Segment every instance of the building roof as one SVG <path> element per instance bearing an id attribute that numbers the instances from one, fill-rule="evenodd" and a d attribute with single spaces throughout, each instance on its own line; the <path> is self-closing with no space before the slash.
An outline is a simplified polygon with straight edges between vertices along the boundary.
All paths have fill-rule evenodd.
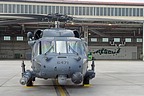
<path id="1" fill-rule="evenodd" d="M 135 6 L 144 6 L 144 2 L 105 2 L 91 1 L 86 1 L 72 0 L 52 0 L 54 1 L 50 0 L 0 0 L 0 1 L 7 2 L 7 1 L 12 2 L 37 2 L 46 3 L 44 2 L 53 3 L 59 3 L 74 4 L 83 4 L 98 5 L 120 5 Z"/>

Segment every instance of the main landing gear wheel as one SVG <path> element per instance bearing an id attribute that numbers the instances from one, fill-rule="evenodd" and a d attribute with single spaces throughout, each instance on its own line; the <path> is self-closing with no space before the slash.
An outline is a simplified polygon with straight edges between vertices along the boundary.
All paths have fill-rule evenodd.
<path id="1" fill-rule="evenodd" d="M 33 86 L 33 82 L 31 78 L 27 83 L 26 86 L 29 86 L 27 87 L 32 86 Z"/>
<path id="2" fill-rule="evenodd" d="M 83 85 L 88 84 L 89 84 L 89 78 L 87 78 L 85 77 L 83 81 Z"/>

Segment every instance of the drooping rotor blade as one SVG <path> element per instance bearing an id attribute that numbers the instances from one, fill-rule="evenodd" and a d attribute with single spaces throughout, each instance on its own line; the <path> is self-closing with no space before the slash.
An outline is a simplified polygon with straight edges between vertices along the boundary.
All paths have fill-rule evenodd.
<path id="1" fill-rule="evenodd" d="M 17 18 L 21 18 L 21 19 L 25 18 L 29 19 L 28 18 L 30 19 L 35 18 L 39 19 L 40 18 L 45 18 L 47 16 L 45 15 L 32 14 L 0 14 L 0 18 L 2 18 L 7 17 L 5 18 L 9 17 L 10 18 L 15 18 L 13 17 Z"/>
<path id="2" fill-rule="evenodd" d="M 0 21 L 0 25 L 7 25 L 16 24 L 23 23 L 32 22 L 36 22 L 40 20 L 34 19 L 19 19 L 17 20 L 10 20 L 4 21 Z"/>
<path id="3" fill-rule="evenodd" d="M 133 22 L 144 23 L 144 20 L 130 20 L 120 19 L 122 18 L 118 19 L 106 18 L 81 18 L 77 17 L 79 18 L 75 17 L 72 19 L 75 21 L 92 21 L 90 22 L 97 21 L 113 21 L 126 22 Z"/>
<path id="4" fill-rule="evenodd" d="M 43 21 L 43 17 L 44 18 L 46 17 L 43 15 L 27 14 L 0 14 L 0 25 L 6 25 L 15 24 L 22 23 L 35 22 Z"/>

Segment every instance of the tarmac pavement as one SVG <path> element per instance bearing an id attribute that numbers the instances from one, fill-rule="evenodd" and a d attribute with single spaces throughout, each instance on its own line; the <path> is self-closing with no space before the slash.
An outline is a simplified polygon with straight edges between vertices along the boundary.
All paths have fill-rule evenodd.
<path id="1" fill-rule="evenodd" d="M 89 86 L 73 85 L 71 81 L 69 80 L 67 85 L 65 86 L 61 86 L 57 84 L 56 84 L 54 80 L 50 80 L 36 79 L 36 80 L 33 87 L 26 87 L 22 85 L 20 85 L 19 81 L 21 77 L 21 65 L 22 61 L 18 60 L 19 61 L 13 60 L 1 60 L 0 63 L 0 96 L 144 96 L 144 62 L 142 61 L 95 61 L 95 62 L 96 69 L 95 67 L 96 74 L 96 78 L 95 78 L 90 81 L 91 85 Z M 31 63 L 30 61 L 25 61 L 26 66 L 27 68 L 25 69 L 30 69 Z"/>

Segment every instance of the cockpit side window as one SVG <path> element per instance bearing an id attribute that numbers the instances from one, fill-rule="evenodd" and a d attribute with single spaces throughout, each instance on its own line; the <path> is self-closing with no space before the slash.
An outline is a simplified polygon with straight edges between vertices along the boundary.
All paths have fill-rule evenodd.
<path id="1" fill-rule="evenodd" d="M 37 56 L 41 54 L 45 54 L 46 52 L 51 53 L 55 52 L 55 42 L 53 41 L 41 41 L 37 43 L 36 43 L 33 48 L 32 55 L 33 57 Z"/>
<path id="2" fill-rule="evenodd" d="M 82 51 L 83 49 L 83 53 L 86 57 L 88 55 L 86 55 L 88 51 L 87 46 L 84 42 L 83 46 Z"/>
<path id="3" fill-rule="evenodd" d="M 34 57 L 39 55 L 40 53 L 40 44 L 38 43 L 36 43 L 33 48 L 33 53 L 32 51 L 33 57 Z"/>
<path id="4" fill-rule="evenodd" d="M 67 41 L 68 49 L 68 53 L 75 53 L 73 54 L 77 53 L 75 54 L 81 54 L 79 55 L 84 54 L 84 47 L 80 41 Z"/>

